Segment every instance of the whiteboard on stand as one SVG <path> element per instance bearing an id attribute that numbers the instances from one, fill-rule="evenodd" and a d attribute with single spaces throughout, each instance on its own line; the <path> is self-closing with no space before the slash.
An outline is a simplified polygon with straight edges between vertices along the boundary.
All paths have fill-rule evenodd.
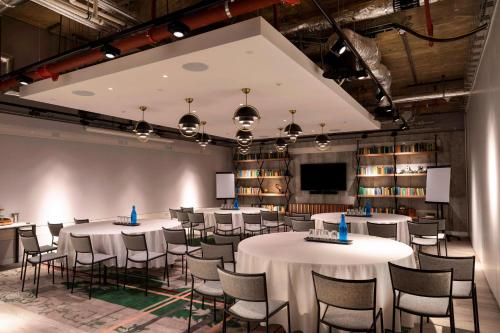
<path id="1" fill-rule="evenodd" d="M 426 190 L 425 201 L 428 203 L 449 203 L 450 199 L 451 172 L 451 166 L 439 166 L 437 167 L 427 167 Z"/>
<path id="2" fill-rule="evenodd" d="M 216 199 L 231 199 L 235 198 L 235 178 L 233 172 L 216 172 Z"/>

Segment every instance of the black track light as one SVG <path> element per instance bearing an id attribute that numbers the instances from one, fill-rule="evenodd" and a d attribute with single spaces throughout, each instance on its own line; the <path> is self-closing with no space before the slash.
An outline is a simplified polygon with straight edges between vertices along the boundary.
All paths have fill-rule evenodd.
<path id="1" fill-rule="evenodd" d="M 109 59 L 113 59 L 117 57 L 121 54 L 121 51 L 117 48 L 109 44 L 106 44 L 101 47 L 101 52 L 103 52 L 106 58 Z"/>
<path id="2" fill-rule="evenodd" d="M 388 98 L 387 97 L 383 91 L 381 90 L 383 89 L 378 89 L 377 91 L 376 98 L 379 103 L 383 102 L 383 101 Z"/>
<path id="3" fill-rule="evenodd" d="M 402 121 L 404 122 L 400 125 L 400 130 L 409 130 L 409 127 L 406 121 Z"/>
<path id="4" fill-rule="evenodd" d="M 368 134 L 367 133 L 363 133 L 361 136 L 362 139 L 364 139 L 368 138 Z"/>
<path id="5" fill-rule="evenodd" d="M 34 80 L 30 77 L 26 75 L 19 75 L 17 78 L 17 79 L 21 85 L 25 85 L 25 86 L 30 84 L 34 82 Z"/>
<path id="6" fill-rule="evenodd" d="M 331 49 L 330 51 L 335 55 L 338 57 L 340 57 L 347 49 L 347 47 L 342 39 L 339 38 L 335 43 Z"/>
<path id="7" fill-rule="evenodd" d="M 398 124 L 402 122 L 402 120 L 398 113 L 394 113 L 393 116 L 393 123 L 397 123 Z"/>
<path id="8" fill-rule="evenodd" d="M 183 38 L 187 36 L 190 32 L 190 28 L 185 24 L 179 21 L 175 21 L 177 22 L 173 22 L 168 25 L 168 31 L 173 34 L 176 38 Z"/>

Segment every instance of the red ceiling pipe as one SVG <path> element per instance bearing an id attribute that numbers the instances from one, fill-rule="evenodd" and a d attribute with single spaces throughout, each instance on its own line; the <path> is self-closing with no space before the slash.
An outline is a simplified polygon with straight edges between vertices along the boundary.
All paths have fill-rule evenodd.
<path id="1" fill-rule="evenodd" d="M 430 9 L 430 4 L 429 0 L 424 0 L 424 7 L 426 20 L 427 30 L 428 36 L 433 36 L 433 26 L 431 14 Z M 431 41 L 429 41 L 429 46 L 431 47 L 433 46 L 433 42 Z"/>
<path id="2" fill-rule="evenodd" d="M 203 12 L 194 14 L 179 20 L 193 30 L 234 17 L 268 7 L 275 4 L 282 3 L 289 5 L 294 5 L 300 3 L 300 0 L 242 0 L 235 2 L 227 2 L 227 10 L 225 4 L 214 7 Z M 83 54 L 68 58 L 45 66 L 41 69 L 24 74 L 35 80 L 48 78 L 57 79 L 58 74 L 96 63 L 104 59 L 104 55 L 100 49 L 95 49 Z M 145 31 L 117 41 L 111 44 L 124 53 L 142 47 L 159 42 L 171 37 L 171 34 L 163 24 Z M 0 91 L 4 91 L 16 87 L 19 83 L 17 79 L 13 78 L 0 83 Z"/>

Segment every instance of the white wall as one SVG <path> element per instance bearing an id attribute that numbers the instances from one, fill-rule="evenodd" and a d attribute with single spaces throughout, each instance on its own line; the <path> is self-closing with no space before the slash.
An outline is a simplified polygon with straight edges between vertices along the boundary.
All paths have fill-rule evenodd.
<path id="1" fill-rule="evenodd" d="M 467 134 L 468 146 L 469 190 L 470 196 L 469 205 L 472 242 L 475 252 L 480 260 L 488 282 L 499 304 L 500 302 L 500 199 L 499 195 L 500 179 L 500 68 L 498 61 L 500 53 L 500 46 L 498 42 L 500 38 L 500 13 L 497 5 L 494 13 L 486 46 L 484 51 L 467 112 Z"/>

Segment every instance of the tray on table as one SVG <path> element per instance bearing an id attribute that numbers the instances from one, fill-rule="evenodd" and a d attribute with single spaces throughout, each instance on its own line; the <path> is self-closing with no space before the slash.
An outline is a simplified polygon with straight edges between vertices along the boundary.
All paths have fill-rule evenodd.
<path id="1" fill-rule="evenodd" d="M 337 239 L 329 239 L 323 238 L 309 237 L 309 236 L 304 238 L 306 241 L 313 242 L 327 243 L 334 244 L 348 245 L 352 244 L 353 240 L 349 240 L 344 241 Z"/>
<path id="2" fill-rule="evenodd" d="M 112 223 L 115 225 L 126 226 L 138 226 L 141 224 L 139 223 L 124 222 L 120 222 L 116 221 Z"/>

